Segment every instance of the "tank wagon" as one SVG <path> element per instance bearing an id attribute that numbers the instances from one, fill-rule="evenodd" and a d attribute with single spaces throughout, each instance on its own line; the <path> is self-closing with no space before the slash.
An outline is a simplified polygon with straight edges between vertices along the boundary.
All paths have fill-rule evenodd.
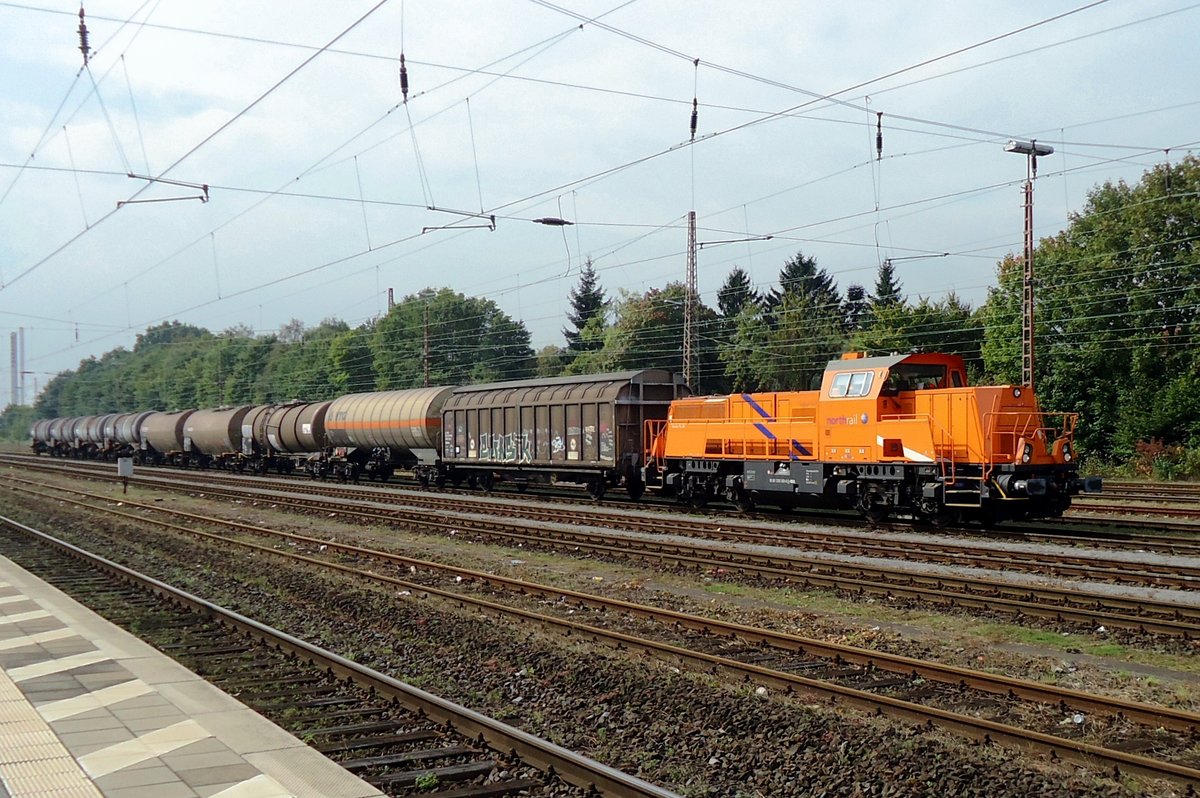
<path id="1" fill-rule="evenodd" d="M 185 450 L 185 426 L 188 419 L 195 411 L 190 410 L 171 412 L 154 412 L 147 416 L 143 421 L 139 431 L 140 439 L 138 445 L 141 461 L 151 464 L 187 465 L 188 459 Z"/>
<path id="2" fill-rule="evenodd" d="M 143 411 L 123 414 L 119 415 L 112 423 L 117 456 L 129 456 L 136 457 L 141 447 L 141 429 L 146 419 L 153 415 L 155 411 Z"/>
<path id="3" fill-rule="evenodd" d="M 55 420 L 51 419 L 42 419 L 34 422 L 30 430 L 30 434 L 32 442 L 32 449 L 35 454 L 44 454 L 50 451 L 53 440 L 50 434 L 50 429 Z"/>
<path id="4" fill-rule="evenodd" d="M 438 484 L 467 482 L 487 490 L 498 480 L 513 481 L 521 491 L 531 482 L 565 482 L 585 485 L 593 498 L 600 499 L 609 488 L 624 487 L 633 498 L 640 497 L 645 486 L 642 478 L 643 432 L 648 422 L 665 420 L 672 401 L 689 393 L 680 376 L 659 368 L 606 374 L 478 385 L 454 389 L 442 410 L 442 467 L 432 476 Z"/>
<path id="5" fill-rule="evenodd" d="M 190 413 L 184 422 L 182 448 L 184 464 L 198 467 L 223 466 L 239 461 L 243 453 L 243 420 L 256 407 L 248 405 L 230 408 L 203 409 Z"/>
<path id="6" fill-rule="evenodd" d="M 1072 494 L 1101 490 L 1100 478 L 1078 478 L 1074 444 L 1075 414 L 1041 412 L 1032 390 L 1016 386 L 969 387 L 963 360 L 956 355 L 918 354 L 868 358 L 853 353 L 828 364 L 819 391 L 743 394 L 685 399 L 673 403 L 668 420 L 648 424 L 645 483 L 697 506 L 719 497 L 748 509 L 759 503 L 789 507 L 804 503 L 853 507 L 875 522 L 895 512 L 934 523 L 970 519 L 987 524 L 1007 519 L 1059 516 L 1070 506 Z"/>
<path id="7" fill-rule="evenodd" d="M 325 434 L 325 413 L 332 402 L 291 402 L 284 404 L 265 404 L 252 408 L 241 422 L 241 455 L 235 466 L 240 469 L 249 466 L 262 474 L 273 468 L 280 474 L 291 473 L 297 462 L 307 463 L 314 476 L 323 475 L 324 451 L 330 447 Z"/>
<path id="8" fill-rule="evenodd" d="M 442 408 L 455 389 L 448 386 L 403 390 L 350 394 L 334 400 L 327 407 L 324 417 L 324 430 L 333 454 L 322 463 L 323 472 L 344 478 L 358 478 L 361 474 L 385 482 L 397 468 L 411 468 L 421 479 L 428 480 L 438 473 L 442 426 Z"/>

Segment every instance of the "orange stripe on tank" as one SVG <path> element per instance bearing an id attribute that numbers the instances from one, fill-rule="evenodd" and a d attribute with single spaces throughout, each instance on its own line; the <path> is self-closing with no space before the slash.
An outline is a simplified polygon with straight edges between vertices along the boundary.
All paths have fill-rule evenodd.
<path id="1" fill-rule="evenodd" d="M 358 429 L 387 429 L 424 426 L 441 426 L 441 419 L 427 420 L 423 419 L 418 421 L 400 421 L 354 422 L 338 421 L 334 422 L 326 421 L 326 428 L 339 430 Z"/>

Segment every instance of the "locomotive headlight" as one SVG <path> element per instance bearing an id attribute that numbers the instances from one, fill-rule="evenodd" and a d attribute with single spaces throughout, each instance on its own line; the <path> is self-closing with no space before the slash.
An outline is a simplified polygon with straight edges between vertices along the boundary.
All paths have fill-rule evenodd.
<path id="1" fill-rule="evenodd" d="M 1062 450 L 1062 455 L 1064 462 L 1070 463 L 1073 458 L 1073 452 L 1070 443 L 1064 443 Z"/>
<path id="2" fill-rule="evenodd" d="M 1013 398 L 1019 398 L 1022 394 L 1022 390 L 1018 387 L 1014 387 L 1012 391 Z"/>
<path id="3" fill-rule="evenodd" d="M 1022 463 L 1028 463 L 1031 461 L 1033 452 L 1033 447 L 1031 443 L 1025 443 L 1022 450 L 1021 459 Z"/>

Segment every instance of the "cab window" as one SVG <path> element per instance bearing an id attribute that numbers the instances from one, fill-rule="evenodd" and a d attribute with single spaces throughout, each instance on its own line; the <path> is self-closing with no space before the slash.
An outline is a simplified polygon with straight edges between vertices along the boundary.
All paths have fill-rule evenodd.
<path id="1" fill-rule="evenodd" d="M 836 374 L 829 390 L 829 396 L 833 398 L 847 397 L 848 398 L 865 396 L 869 394 L 873 381 L 873 372 L 868 371 L 860 372 L 843 372 Z"/>
<path id="2" fill-rule="evenodd" d="M 870 391 L 873 380 L 873 372 L 866 371 L 852 373 L 847 395 L 857 397 L 866 396 Z"/>

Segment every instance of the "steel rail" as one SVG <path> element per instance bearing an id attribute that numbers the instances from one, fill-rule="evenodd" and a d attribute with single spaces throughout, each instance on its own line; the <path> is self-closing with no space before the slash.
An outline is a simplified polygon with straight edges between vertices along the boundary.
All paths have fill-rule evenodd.
<path id="1" fill-rule="evenodd" d="M 699 667 L 708 672 L 751 679 L 789 693 L 797 691 L 820 694 L 835 704 L 842 704 L 915 722 L 945 728 L 978 740 L 1047 755 L 1054 760 L 1063 759 L 1094 768 L 1110 768 L 1115 775 L 1131 774 L 1174 781 L 1195 789 L 1200 787 L 1200 770 L 1103 747 L 918 704 L 912 702 L 734 660 L 526 610 L 335 563 L 228 538 L 104 508 L 96 508 L 68 498 L 71 503 L 175 529 L 186 534 L 234 544 L 266 554 L 348 574 L 428 596 L 435 596 L 461 606 L 469 605 L 483 613 L 499 617 L 518 617 L 569 636 L 579 636 L 624 650 L 636 650 L 652 656 Z M 217 524 L 239 524 L 218 519 L 206 519 Z M 311 539 L 320 545 L 331 546 L 327 542 Z"/>
<path id="2" fill-rule="evenodd" d="M 0 522 L 29 536 L 205 615 L 219 620 L 254 638 L 288 652 L 353 682 L 397 701 L 413 711 L 420 711 L 440 722 L 449 724 L 460 734 L 483 741 L 499 753 L 516 755 L 524 762 L 546 772 L 551 772 L 573 785 L 616 798 L 681 798 L 678 794 L 654 785 L 540 738 L 352 661 L 300 639 L 112 561 L 9 518 L 0 515 Z"/>
<path id="3" fill-rule="evenodd" d="M 377 522 L 394 522 L 400 519 L 437 530 L 466 530 L 537 546 L 561 546 L 611 557 L 636 558 L 652 562 L 669 561 L 692 570 L 728 570 L 772 580 L 891 597 L 899 596 L 932 602 L 936 605 L 998 611 L 1017 616 L 1036 616 L 1062 622 L 1085 623 L 1092 626 L 1110 626 L 1191 639 L 1200 638 L 1200 607 L 1045 586 L 1023 585 L 994 580 L 940 574 L 927 574 L 823 559 L 737 552 L 703 546 L 618 536 L 616 540 L 601 533 L 546 528 L 525 522 L 410 510 L 397 511 L 386 508 L 351 509 L 337 503 L 291 497 L 260 491 L 264 502 L 307 510 L 331 510 L 343 516 Z M 204 493 L 243 499 L 250 495 L 244 490 L 205 487 Z M 70 488 L 57 488 L 64 491 L 109 499 Z M 1148 609 L 1158 612 L 1157 616 L 1133 614 Z M 547 538 L 552 532 L 559 540 Z"/>
<path id="4" fill-rule="evenodd" d="M 750 642 L 824 658 L 955 685 L 963 685 L 1006 696 L 1118 716 L 1144 725 L 1200 732 L 1200 713 L 1097 695 L 1041 683 L 799 636 L 581 592 L 383 551 L 174 509 L 124 502 L 129 506 L 308 546 L 383 561 L 401 567 L 442 573 L 504 590 L 570 601 L 577 605 L 623 612 L 637 617 L 712 634 L 734 637 Z M 56 499 L 90 510 L 97 510 L 140 523 L 149 523 L 178 532 L 233 543 L 260 551 L 279 552 L 271 549 L 112 508 L 98 506 L 70 498 Z M 438 590 L 418 583 L 404 582 L 409 589 L 421 591 Z M 87 497 L 107 501 L 106 497 L 86 493 Z M 31 490 L 27 492 L 53 499 L 50 495 Z"/>
<path id="5" fill-rule="evenodd" d="M 939 531 L 991 537 L 1027 539 L 1037 538 L 1056 539 L 1066 538 L 1074 542 L 1090 542 L 1107 546 L 1130 548 L 1161 547 L 1154 549 L 1174 554 L 1177 546 L 1187 547 L 1188 551 L 1200 554 L 1200 545 L 1195 538 L 1156 535 L 1152 536 L 1123 537 L 1124 533 L 1096 529 L 1126 528 L 1131 529 L 1148 528 L 1177 530 L 1183 532 L 1200 532 L 1200 525 L 1159 519 L 1144 521 L 1127 517 L 1113 518 L 1084 514 L 1072 517 L 1069 510 L 1068 515 L 1058 519 L 1042 519 L 1038 522 L 1013 522 L 999 530 L 969 526 L 961 527 L 952 526 L 940 527 Z M 825 521 L 845 526 L 878 529 L 881 525 L 868 522 L 855 512 L 838 509 L 802 506 L 792 509 L 810 522 Z M 608 500 L 654 512 L 676 512 L 689 510 L 671 500 L 644 497 L 635 504 L 618 495 Z M 231 480 L 276 480 L 296 484 L 306 484 L 309 480 L 300 475 L 289 476 L 245 475 L 228 473 L 221 478 Z M 588 500 L 581 495 L 577 497 L 540 492 L 536 501 L 577 505 Z M 11 454 L 0 456 L 0 461 L 13 461 L 25 464 L 46 460 L 35 455 Z M 454 488 L 440 488 L 437 493 L 473 497 L 479 496 L 477 491 Z M 724 513 L 711 511 L 701 514 L 698 518 L 725 517 L 746 517 L 730 508 Z M 900 519 L 883 526 L 910 529 L 915 525 Z M 63 461 L 81 467 L 91 467 L 95 461 L 67 460 Z M 396 486 L 403 490 L 412 490 L 412 486 Z M 1081 523 L 1092 528 L 1076 528 Z M 57 462 L 62 458 L 52 458 L 49 462 Z M 164 471 L 173 470 L 162 465 Z"/>
<path id="6" fill-rule="evenodd" d="M 1049 560 L 1035 560 L 1036 554 L 1017 550 L 1003 551 L 992 546 L 955 541 L 883 540 L 862 532 L 825 532 L 813 529 L 787 529 L 739 520 L 712 521 L 707 518 L 687 518 L 643 517 L 592 508 L 587 510 L 553 509 L 534 504 L 482 498 L 470 502 L 475 509 L 508 512 L 514 511 L 530 520 L 557 521 L 576 517 L 589 524 L 654 533 L 671 533 L 720 540 L 732 540 L 888 558 L 957 565 L 972 564 L 981 568 L 1012 569 L 1159 587 L 1200 589 L 1200 566 L 1145 565 L 1142 571 L 1126 560 L 1051 551 Z M 237 486 L 256 491 L 275 490 L 360 499 L 395 504 L 417 504 L 431 508 L 462 510 L 462 501 L 432 494 L 322 485 L 314 491 L 310 483 L 270 478 L 231 478 L 227 476 L 205 475 L 204 481 Z M 156 475 L 137 479 L 147 485 L 176 481 L 170 476 Z M 1200 555 L 1200 545 L 1195 545 L 1196 554 Z"/>

